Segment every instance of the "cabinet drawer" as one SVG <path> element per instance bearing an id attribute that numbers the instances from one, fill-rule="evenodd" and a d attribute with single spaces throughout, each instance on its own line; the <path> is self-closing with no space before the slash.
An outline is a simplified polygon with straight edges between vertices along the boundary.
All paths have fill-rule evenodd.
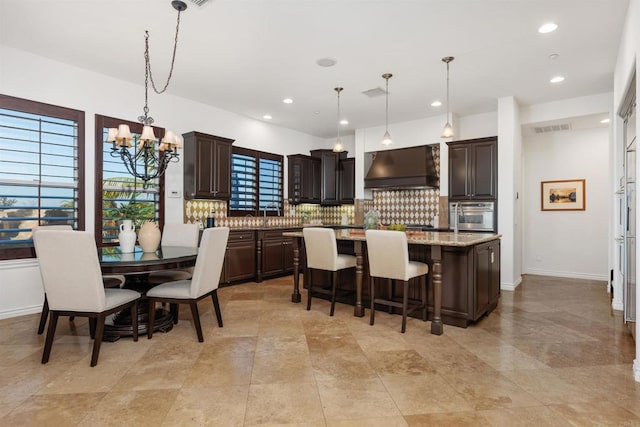
<path id="1" fill-rule="evenodd" d="M 229 241 L 239 241 L 254 240 L 254 231 L 248 230 L 244 230 L 240 231 L 230 231 L 229 237 Z"/>

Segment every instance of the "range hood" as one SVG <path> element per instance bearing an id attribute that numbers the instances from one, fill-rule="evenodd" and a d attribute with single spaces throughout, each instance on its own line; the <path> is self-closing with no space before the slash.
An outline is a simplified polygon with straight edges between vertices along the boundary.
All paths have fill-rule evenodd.
<path id="1" fill-rule="evenodd" d="M 425 145 L 400 149 L 379 151 L 374 153 L 370 168 L 365 178 L 365 188 L 373 189 L 378 188 L 390 189 L 411 188 L 438 187 L 439 179 L 435 166 L 431 147 Z"/>

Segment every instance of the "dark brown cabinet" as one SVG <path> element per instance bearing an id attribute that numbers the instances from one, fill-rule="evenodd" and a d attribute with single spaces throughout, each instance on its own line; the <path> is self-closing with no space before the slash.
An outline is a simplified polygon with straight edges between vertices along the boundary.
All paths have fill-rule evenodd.
<path id="1" fill-rule="evenodd" d="M 486 313 L 490 312 L 496 305 L 500 295 L 500 241 L 496 240 L 475 246 L 474 251 L 475 276 L 474 315 L 473 320 L 476 320 Z"/>
<path id="2" fill-rule="evenodd" d="M 447 143 L 449 147 L 449 197 L 450 201 L 463 200 L 481 200 L 496 199 L 497 191 L 497 137 L 490 137 L 463 141 L 455 141 Z"/>
<path id="3" fill-rule="evenodd" d="M 184 139 L 184 197 L 187 199 L 200 198 L 226 200 L 230 198 L 231 188 L 230 182 L 231 164 L 231 153 L 233 140 L 226 138 L 195 132 L 191 132 L 183 135 Z"/>
<path id="4" fill-rule="evenodd" d="M 292 204 L 309 203 L 320 203 L 321 197 L 321 159 L 299 154 L 288 156 L 288 189 L 289 201 Z"/>
<path id="5" fill-rule="evenodd" d="M 321 184 L 321 192 L 320 205 L 336 205 L 340 204 L 339 193 L 339 162 L 342 157 L 346 157 L 346 152 L 338 153 L 331 150 L 324 149 L 320 150 L 311 150 L 310 152 L 312 157 L 319 158 L 321 166 L 320 180 Z"/>
<path id="6" fill-rule="evenodd" d="M 339 171 L 338 175 L 339 191 L 339 200 L 341 204 L 353 204 L 355 197 L 355 158 L 344 158 L 339 161 Z"/>
<path id="7" fill-rule="evenodd" d="M 258 232 L 258 250 L 259 266 L 255 281 L 260 282 L 264 278 L 293 272 L 293 238 L 282 236 L 283 231 L 295 231 L 297 230 L 264 230 Z"/>
<path id="8" fill-rule="evenodd" d="M 256 243 L 254 231 L 238 230 L 239 231 L 232 230 L 229 235 L 222 276 L 222 282 L 227 283 L 254 278 L 256 274 Z"/>

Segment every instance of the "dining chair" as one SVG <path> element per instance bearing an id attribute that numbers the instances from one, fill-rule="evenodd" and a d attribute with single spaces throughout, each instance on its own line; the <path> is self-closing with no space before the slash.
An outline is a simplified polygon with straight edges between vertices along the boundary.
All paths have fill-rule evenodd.
<path id="1" fill-rule="evenodd" d="M 94 341 L 90 366 L 96 366 L 104 332 L 105 317 L 111 314 L 129 307 L 131 311 L 134 341 L 138 340 L 137 313 L 137 302 L 141 295 L 134 290 L 104 288 L 95 240 L 92 234 L 83 231 L 39 230 L 33 237 L 44 286 L 47 295 L 50 314 L 49 323 L 42 360 L 43 365 L 49 360 L 59 315 L 89 317 L 91 335 Z"/>
<path id="2" fill-rule="evenodd" d="M 146 295 L 149 305 L 149 316 L 148 339 L 152 339 L 155 319 L 155 302 L 167 302 L 171 304 L 190 304 L 194 324 L 199 342 L 204 341 L 197 303 L 201 299 L 211 295 L 219 327 L 223 327 L 222 317 L 217 292 L 222 270 L 229 233 L 229 227 L 206 228 L 203 233 L 194 269 L 193 277 L 189 280 L 181 280 L 168 282 L 151 288 Z"/>
<path id="3" fill-rule="evenodd" d="M 428 264 L 409 260 L 407 236 L 404 232 L 384 230 L 366 230 L 366 239 L 370 279 L 370 294 L 371 304 L 370 325 L 374 325 L 375 309 L 375 303 L 402 309 L 402 322 L 401 333 L 405 332 L 407 314 L 418 309 L 422 309 L 422 320 L 427 321 L 427 300 L 426 277 L 428 273 Z M 421 304 L 408 307 L 409 287 L 409 280 L 420 276 L 420 286 Z M 377 278 L 384 278 L 389 280 L 388 295 L 386 299 L 375 297 L 375 286 Z M 403 298 L 401 303 L 394 300 L 394 281 L 403 281 Z"/>
<path id="4" fill-rule="evenodd" d="M 311 270 L 322 270 L 331 272 L 331 289 L 329 290 L 323 287 L 313 286 L 312 280 L 306 280 L 308 284 L 307 307 L 310 311 L 313 292 L 330 295 L 331 301 L 330 316 L 334 315 L 337 282 L 338 282 L 338 271 L 341 270 L 356 267 L 356 257 L 348 254 L 338 254 L 334 229 L 327 228 L 311 227 L 307 227 L 303 229 L 304 242 L 306 250 L 307 266 L 307 274 L 311 276 Z"/>
<path id="5" fill-rule="evenodd" d="M 177 223 L 173 224 L 165 224 L 162 233 L 161 246 L 198 247 L 200 231 L 198 224 L 180 224 Z M 148 281 L 151 284 L 162 284 L 170 281 L 185 280 L 191 279 L 193 272 L 193 267 L 177 270 L 167 270 L 155 271 L 149 274 Z"/>
<path id="6" fill-rule="evenodd" d="M 103 286 L 109 288 L 120 288 L 125 282 L 125 277 L 121 275 L 103 275 Z M 39 336 L 43 333 L 46 325 L 46 321 L 49 313 L 49 307 L 46 292 L 44 293 L 44 301 L 38 328 L 37 333 Z M 37 225 L 32 227 L 32 236 L 39 230 L 50 230 L 73 231 L 73 228 L 69 225 Z M 73 315 L 68 318 L 72 321 L 75 319 Z"/>

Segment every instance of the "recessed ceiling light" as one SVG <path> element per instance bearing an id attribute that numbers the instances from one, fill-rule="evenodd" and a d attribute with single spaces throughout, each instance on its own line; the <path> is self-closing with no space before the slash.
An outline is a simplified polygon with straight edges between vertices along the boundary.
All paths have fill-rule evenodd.
<path id="1" fill-rule="evenodd" d="M 538 32 L 544 34 L 549 33 L 555 31 L 558 27 L 558 25 L 554 23 L 550 22 L 552 23 L 546 23 L 539 27 Z"/>
<path id="2" fill-rule="evenodd" d="M 263 119 L 267 120 L 271 120 L 272 118 L 272 116 L 267 114 L 268 115 L 264 115 L 263 118 Z"/>
<path id="3" fill-rule="evenodd" d="M 433 107 L 440 107 L 442 104 L 442 102 L 438 100 L 435 101 L 430 104 Z"/>
<path id="4" fill-rule="evenodd" d="M 554 60 L 558 58 L 559 58 L 560 55 L 556 53 L 553 53 L 548 56 L 548 57 L 550 60 Z"/>
<path id="5" fill-rule="evenodd" d="M 349 124 L 349 121 L 345 119 L 341 120 L 340 123 L 341 125 L 345 125 Z"/>
<path id="6" fill-rule="evenodd" d="M 330 67 L 334 66 L 337 62 L 335 59 L 331 58 L 321 58 L 316 61 L 316 63 L 317 65 L 323 67 Z"/>
<path id="7" fill-rule="evenodd" d="M 290 98 L 285 98 L 284 100 L 283 98 L 283 103 L 288 104 L 292 104 L 293 102 L 294 101 Z"/>
<path id="8" fill-rule="evenodd" d="M 606 119 L 602 119 L 600 122 L 600 123 L 605 124 L 610 123 L 610 119 L 608 118 L 604 118 Z"/>
<path id="9" fill-rule="evenodd" d="M 551 78 L 550 81 L 552 83 L 559 83 L 565 80 L 566 79 L 562 76 L 558 75 Z"/>

